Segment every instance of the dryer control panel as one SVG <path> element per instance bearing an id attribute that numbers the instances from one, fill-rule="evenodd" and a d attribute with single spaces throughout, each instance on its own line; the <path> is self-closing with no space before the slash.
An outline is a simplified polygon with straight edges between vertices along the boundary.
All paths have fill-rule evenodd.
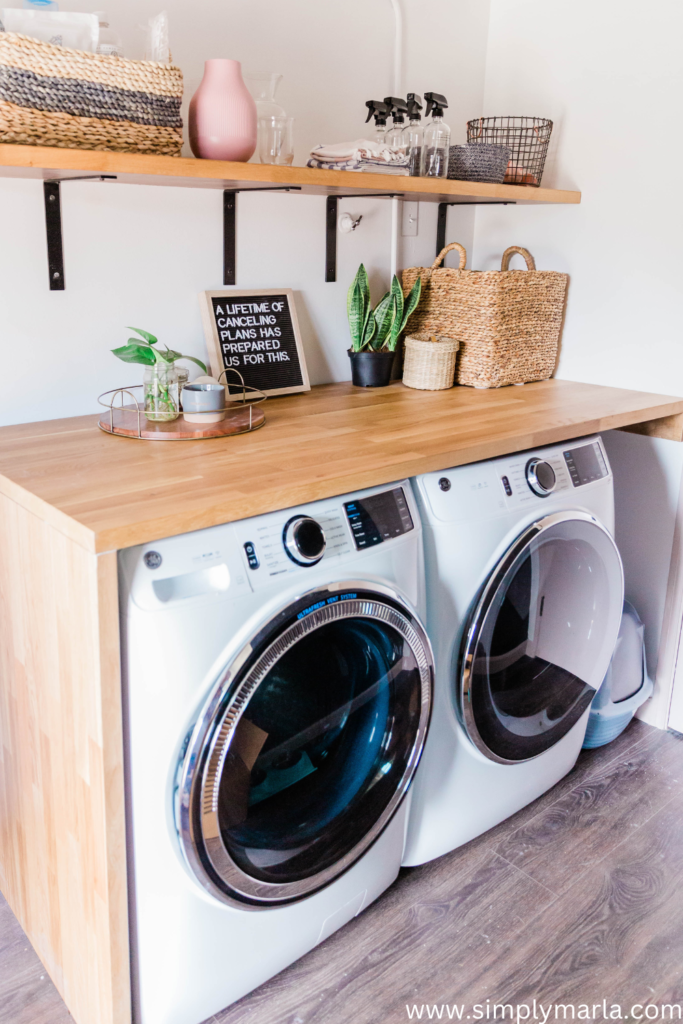
<path id="1" fill-rule="evenodd" d="M 544 506 L 555 498 L 572 494 L 580 502 L 577 490 L 584 487 L 599 486 L 611 476 L 607 457 L 599 436 L 579 440 L 458 467 L 438 473 L 431 473 L 419 478 L 419 484 L 436 519 L 451 522 L 493 517 L 512 510 L 524 510 Z"/>

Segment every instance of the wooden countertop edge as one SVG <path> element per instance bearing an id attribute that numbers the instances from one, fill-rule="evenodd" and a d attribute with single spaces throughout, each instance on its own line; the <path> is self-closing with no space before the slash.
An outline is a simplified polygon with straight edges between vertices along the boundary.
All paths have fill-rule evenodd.
<path id="1" fill-rule="evenodd" d="M 393 463 L 361 472 L 357 470 L 342 476 L 335 474 L 333 482 L 325 479 L 287 486 L 286 497 L 279 488 L 266 495 L 262 492 L 253 498 L 230 499 L 229 508 L 219 503 L 183 513 L 136 523 L 126 527 L 104 528 L 92 534 L 97 553 L 126 548 L 160 539 L 299 505 L 369 487 L 378 486 L 423 473 L 432 472 L 517 452 L 547 444 L 553 444 L 606 430 L 649 423 L 674 416 L 683 418 L 683 399 L 659 407 L 634 413 L 622 413 L 521 433 L 515 432 L 508 438 L 500 438 L 432 455 L 420 455 L 413 458 L 402 458 Z"/>
<path id="2" fill-rule="evenodd" d="M 292 411 L 294 424 L 302 417 L 301 401 L 305 403 L 305 414 L 314 434 L 317 417 L 332 416 L 332 434 L 336 434 L 336 417 L 350 410 L 367 427 L 368 415 L 385 415 L 391 429 L 377 450 L 369 440 L 358 460 L 348 458 L 348 449 L 341 458 L 319 466 L 306 457 L 302 472 L 263 478 L 258 489 L 241 491 L 219 486 L 194 498 L 185 494 L 182 509 L 170 503 L 168 509 L 130 502 L 131 494 L 120 493 L 117 510 L 116 492 L 111 494 L 112 514 L 103 509 L 97 514 L 75 494 L 71 501 L 67 489 L 57 488 L 63 499 L 53 504 L 40 485 L 45 476 L 55 481 L 54 460 L 59 460 L 59 448 L 53 448 L 50 466 L 33 461 L 27 472 L 25 440 L 42 442 L 43 437 L 76 439 L 96 428 L 96 415 L 45 424 L 28 424 L 2 428 L 11 458 L 0 475 L 0 492 L 92 554 L 100 554 L 315 501 L 413 476 L 501 456 L 606 430 L 622 428 L 677 441 L 683 440 L 683 398 L 604 388 L 605 402 L 600 402 L 601 387 L 560 380 L 532 385 L 518 399 L 511 388 L 502 405 L 490 391 L 464 395 L 464 411 L 472 410 L 478 419 L 489 410 L 498 416 L 497 428 L 488 434 L 485 428 L 473 432 L 447 425 L 443 418 L 436 420 L 436 433 L 426 436 L 424 430 L 399 427 L 394 448 L 391 435 L 400 406 L 393 400 L 402 393 L 379 395 L 345 393 L 343 385 L 330 385 L 297 397 L 299 404 L 273 399 L 272 427 L 285 426 Z M 406 415 L 410 414 L 420 392 L 407 396 Z M 435 398 L 435 408 L 443 410 L 443 399 Z M 187 480 L 187 469 L 182 466 L 179 476 Z M 277 457 L 277 447 L 263 458 Z M 80 472 L 87 478 L 88 461 Z M 484 396 L 481 402 L 473 400 L 477 394 Z M 310 457 L 310 444 L 302 449 Z M 19 472 L 12 472 L 12 460 Z"/>
<path id="3" fill-rule="evenodd" d="M 59 532 L 88 552 L 94 554 L 98 553 L 96 533 L 73 518 L 19 485 L 0 473 L 0 492 L 18 505 L 53 527 Z"/>

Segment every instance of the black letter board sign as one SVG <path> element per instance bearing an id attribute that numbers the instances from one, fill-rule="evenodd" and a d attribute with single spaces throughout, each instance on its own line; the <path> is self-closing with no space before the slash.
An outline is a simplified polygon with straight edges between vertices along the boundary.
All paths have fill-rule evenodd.
<path id="1" fill-rule="evenodd" d="M 201 292 L 201 310 L 209 350 L 212 373 L 217 379 L 225 369 L 235 369 L 243 376 L 245 384 L 270 395 L 277 395 L 310 390 L 292 289 L 242 291 L 230 290 Z M 229 383 L 231 392 L 235 393 L 240 389 L 235 374 L 228 374 L 224 379 Z"/>

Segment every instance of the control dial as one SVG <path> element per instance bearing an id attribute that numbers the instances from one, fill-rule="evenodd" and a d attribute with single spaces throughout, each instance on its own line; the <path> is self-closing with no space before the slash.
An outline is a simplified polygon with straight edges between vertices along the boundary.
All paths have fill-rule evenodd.
<path id="1" fill-rule="evenodd" d="M 527 462 L 525 472 L 527 482 L 532 492 L 539 496 L 544 497 L 548 496 L 554 489 L 556 484 L 556 475 L 551 465 L 546 461 L 536 458 L 532 458 Z"/>
<path id="2" fill-rule="evenodd" d="M 326 547 L 326 539 L 323 529 L 316 520 L 308 516 L 299 515 L 292 518 L 286 523 L 283 532 L 283 542 L 287 555 L 297 564 L 303 566 L 311 566 L 317 564 L 323 557 Z"/>

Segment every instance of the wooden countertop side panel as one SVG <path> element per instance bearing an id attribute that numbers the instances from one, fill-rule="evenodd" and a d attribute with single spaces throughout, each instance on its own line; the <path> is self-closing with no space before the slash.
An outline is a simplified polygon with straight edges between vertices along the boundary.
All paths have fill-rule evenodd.
<path id="1" fill-rule="evenodd" d="M 683 412 L 683 399 L 554 379 L 533 384 L 484 391 L 463 387 L 434 393 L 411 390 L 398 383 L 382 389 L 361 389 L 345 383 L 314 388 L 308 393 L 272 399 L 265 404 L 267 425 L 253 434 L 196 442 L 145 442 L 107 435 L 96 428 L 96 416 L 0 429 L 0 489 L 66 533 L 83 546 L 101 553 L 399 479 L 570 439 L 598 431 L 655 421 L 669 427 Z"/>
<path id="2" fill-rule="evenodd" d="M 131 1024 L 126 886 L 124 790 L 115 553 L 100 559 L 24 508 L 0 494 L 0 887 L 78 1024 Z"/>

